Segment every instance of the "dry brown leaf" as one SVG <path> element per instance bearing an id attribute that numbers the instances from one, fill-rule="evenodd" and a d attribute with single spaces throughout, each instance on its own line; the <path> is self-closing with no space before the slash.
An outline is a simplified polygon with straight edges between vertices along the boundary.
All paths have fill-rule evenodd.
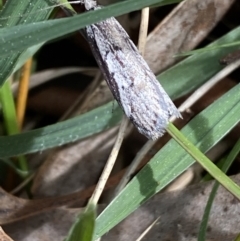
<path id="1" fill-rule="evenodd" d="M 81 209 L 69 209 L 59 208 L 43 214 L 37 215 L 33 217 L 17 222 L 13 224 L 5 225 L 4 229 L 14 240 L 19 241 L 49 241 L 56 240 L 63 241 L 67 234 L 72 224 L 78 215 L 81 211 Z"/>
<path id="2" fill-rule="evenodd" d="M 90 197 L 94 187 L 88 189 L 83 192 L 74 193 L 69 195 L 57 197 L 40 199 L 36 199 L 30 200 L 16 197 L 10 194 L 5 191 L 0 187 L 0 201 L 1 205 L 0 210 L 0 225 L 12 223 L 20 220 L 20 222 L 30 217 L 45 213 L 49 213 L 58 208 L 74 203 L 78 204 L 85 200 L 86 196 Z"/>
<path id="3" fill-rule="evenodd" d="M 91 196 L 96 186 L 94 185 L 82 191 L 62 196 L 48 197 L 49 198 L 32 199 L 30 200 L 17 197 L 10 194 L 5 191 L 0 187 L 0 204 L 1 202 L 0 211 L 0 225 L 11 223 L 28 218 L 28 217 L 36 215 L 40 213 L 48 212 L 59 207 L 68 206 L 81 207 L 85 205 L 87 201 Z M 106 185 L 105 189 L 106 191 L 114 187 L 119 181 L 123 174 L 124 174 L 125 170 L 122 170 L 117 174 L 112 177 L 110 177 Z"/>
<path id="4" fill-rule="evenodd" d="M 0 226 L 0 241 L 13 241 L 3 230 Z"/>
<path id="5" fill-rule="evenodd" d="M 71 145 L 65 146 L 54 151 L 50 155 L 40 168 L 36 175 L 32 188 L 32 192 L 36 198 L 37 197 L 63 195 L 82 190 L 96 183 L 105 163 L 113 143 L 112 139 L 115 135 L 117 129 L 115 128 L 89 139 Z"/>
<path id="6" fill-rule="evenodd" d="M 145 58 L 154 73 L 158 73 L 173 64 L 177 59 L 173 56 L 182 52 L 191 50 L 197 46 L 216 25 L 227 11 L 234 1 L 234 0 L 193 0 L 188 0 L 181 3 L 160 23 L 148 37 L 145 53 Z"/>

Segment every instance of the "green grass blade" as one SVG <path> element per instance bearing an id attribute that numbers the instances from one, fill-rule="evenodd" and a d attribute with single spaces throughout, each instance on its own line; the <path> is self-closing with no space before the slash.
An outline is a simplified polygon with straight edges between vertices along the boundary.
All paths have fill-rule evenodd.
<path id="1" fill-rule="evenodd" d="M 97 219 L 95 238 L 100 237 L 132 212 L 153 195 L 162 189 L 195 162 L 193 159 L 175 140 L 171 140 L 164 146 L 126 187 L 108 206 L 100 215 Z M 239 107 L 240 109 L 240 84 L 231 90 L 198 115 L 184 127 L 181 131 L 183 135 L 204 153 L 217 143 L 222 138 L 239 122 L 240 116 Z"/>
<path id="2" fill-rule="evenodd" d="M 8 159 L 0 159 L 0 164 L 4 163 L 7 166 L 12 168 L 12 170 L 22 178 L 24 178 L 28 176 L 29 174 L 29 172 L 28 171 L 24 171 L 20 169 L 16 166 L 12 160 Z"/>
<path id="3" fill-rule="evenodd" d="M 213 163 L 197 148 L 172 124 L 170 123 L 168 127 L 167 128 L 168 133 L 177 141 L 179 145 L 183 147 L 195 160 L 223 186 L 236 197 L 240 200 L 240 187 L 235 183 L 227 176 Z"/>
<path id="4" fill-rule="evenodd" d="M 218 62 L 222 57 L 238 48 L 237 46 L 233 46 L 233 47 L 217 49 L 199 54 L 192 55 L 166 71 L 161 74 L 157 77 L 166 91 L 170 95 L 172 99 L 178 98 L 194 90 L 201 85 L 218 72 L 224 67 Z M 212 47 L 229 43 L 240 39 L 240 26 L 219 39 L 207 46 Z M 168 83 L 171 82 L 171 84 Z"/>
<path id="5" fill-rule="evenodd" d="M 28 24 L 16 26 L 13 27 L 0 29 L 0 50 L 1 54 L 0 58 L 23 50 L 32 46 L 70 33 L 78 30 L 88 25 L 108 18 L 112 16 L 117 16 L 133 11 L 138 10 L 153 4 L 163 2 L 160 0 L 147 0 L 149 1 L 141 0 L 130 0 L 126 1 L 120 2 L 95 11 L 91 11 L 73 17 L 61 19 L 44 21 L 42 22 L 37 22 L 33 25 L 34 24 Z"/>
<path id="6" fill-rule="evenodd" d="M 5 126 L 7 134 L 11 135 L 14 134 L 18 133 L 19 131 L 16 114 L 15 105 L 9 81 L 7 81 L 0 89 L 0 100 L 3 113 Z"/>
<path id="7" fill-rule="evenodd" d="M 236 238 L 235 237 L 234 241 L 240 241 L 240 234 L 238 234 Z"/>
<path id="8" fill-rule="evenodd" d="M 53 9 L 48 9 L 44 11 L 40 11 L 38 10 L 43 9 L 49 6 L 48 1 L 38 0 L 30 0 L 24 1 L 8 0 L 4 6 L 3 9 L 0 13 L 0 27 L 1 27 L 0 31 L 4 29 L 8 32 L 13 26 L 21 24 L 26 24 L 47 19 L 52 10 Z M 10 53 L 6 56 L 0 58 L 0 87 L 7 78 L 11 75 L 13 71 L 22 66 L 27 59 L 38 50 L 41 45 L 33 47 L 25 53 L 24 49 L 18 52 Z M 26 42 L 26 38 L 21 40 L 19 38 L 18 41 Z M 14 34 L 18 38 L 16 31 Z M 17 68 L 14 67 L 18 64 Z M 24 54 L 24 56 L 21 55 Z M 20 63 L 19 61 L 20 58 Z"/>
<path id="9" fill-rule="evenodd" d="M 206 239 L 207 226 L 210 213 L 213 202 L 217 192 L 219 186 L 219 182 L 217 182 L 215 181 L 211 192 L 209 196 L 208 200 L 204 213 L 200 226 L 200 228 L 198 236 L 198 241 L 205 241 Z M 240 139 L 239 139 L 226 159 L 222 167 L 222 171 L 225 173 L 226 173 L 232 164 L 235 158 L 236 158 L 240 151 Z"/>
<path id="10" fill-rule="evenodd" d="M 232 42 L 227 44 L 212 46 L 202 48 L 191 51 L 190 51 L 183 53 L 178 54 L 177 56 L 186 56 L 194 54 L 204 53 L 205 52 L 219 49 L 224 48 L 228 48 L 234 46 L 238 46 L 239 48 L 240 42 L 240 41 L 234 41 Z"/>
<path id="11" fill-rule="evenodd" d="M 167 0 L 169 1 L 164 1 L 159 4 L 155 4 L 150 6 L 151 7 L 155 7 L 153 8 L 166 5 L 178 3 L 184 1 L 182 0 Z M 166 2 L 166 4 L 163 3 Z"/>
<path id="12" fill-rule="evenodd" d="M 121 118 L 122 114 L 121 110 L 115 102 L 114 107 L 112 102 L 108 104 L 100 107 L 78 117 L 73 118 L 69 120 L 61 122 L 57 124 L 50 126 L 23 133 L 17 135 L 5 136 L 0 136 L 0 156 L 1 158 L 23 154 L 36 151 L 40 151 L 53 147 L 58 146 L 84 138 L 107 129 L 114 126 L 118 124 Z"/>
<path id="13" fill-rule="evenodd" d="M 88 204 L 88 205 L 83 213 L 81 213 L 76 221 L 71 228 L 67 238 L 66 237 L 65 241 L 92 241 L 95 226 L 96 210 L 96 205 L 92 204 Z"/>
<path id="14" fill-rule="evenodd" d="M 41 44 L 35 45 L 29 48 L 25 51 L 23 51 L 21 55 L 18 58 L 15 64 L 13 65 L 15 66 L 14 69 L 8 69 L 8 72 L 6 72 L 6 76 L 7 76 L 15 72 L 21 68 L 26 62 L 30 57 L 31 57 L 42 47 L 43 43 Z"/>
<path id="15" fill-rule="evenodd" d="M 4 122 L 6 127 L 6 131 L 8 135 L 16 134 L 20 132 L 19 131 L 14 101 L 9 81 L 6 81 L 2 88 L 0 88 L 0 100 L 3 112 Z M 22 171 L 27 172 L 28 172 L 28 165 L 25 157 L 23 156 L 19 156 L 18 159 L 19 165 Z"/>

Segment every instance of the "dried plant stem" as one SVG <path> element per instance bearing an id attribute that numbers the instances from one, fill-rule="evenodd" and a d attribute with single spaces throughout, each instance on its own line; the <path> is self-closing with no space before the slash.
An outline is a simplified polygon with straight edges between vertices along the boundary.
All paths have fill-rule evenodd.
<path id="1" fill-rule="evenodd" d="M 159 216 L 154 222 L 153 221 L 151 225 L 149 225 L 149 227 L 138 237 L 139 238 L 135 240 L 137 241 L 141 241 L 152 228 L 158 221 L 160 218 Z"/>
<path id="2" fill-rule="evenodd" d="M 28 185 L 33 179 L 36 173 L 32 173 L 31 175 L 27 176 L 27 178 L 16 187 L 10 192 L 13 196 L 14 195 L 20 191 Z"/>
<path id="3" fill-rule="evenodd" d="M 178 108 L 180 112 L 182 112 L 189 108 L 206 93 L 215 85 L 221 80 L 225 77 L 227 76 L 235 70 L 240 66 L 240 59 L 238 60 L 233 62 L 220 71 L 207 82 L 204 84 L 193 93 L 187 100 L 183 102 L 179 108 Z"/>
<path id="4" fill-rule="evenodd" d="M 103 171 L 98 183 L 97 184 L 89 203 L 97 204 L 98 201 L 103 191 L 105 185 L 108 179 L 114 165 L 122 143 L 124 135 L 124 131 L 121 130 L 125 130 L 128 123 L 128 119 L 124 116 L 122 121 L 120 127 L 116 141 L 110 155 L 106 164 Z"/>
<path id="5" fill-rule="evenodd" d="M 32 59 L 31 57 L 25 64 L 23 67 L 22 75 L 20 80 L 19 82 L 19 86 L 17 100 L 17 105 L 16 110 L 17 118 L 19 129 L 21 129 L 23 124 L 26 107 L 27 98 L 28 94 L 30 73 L 31 73 Z"/>
<path id="6" fill-rule="evenodd" d="M 149 7 L 145 7 L 147 8 L 142 9 L 141 16 L 141 20 L 139 34 L 138 45 L 138 49 L 141 55 L 144 56 L 145 49 L 147 38 L 148 27 L 149 19 Z"/>

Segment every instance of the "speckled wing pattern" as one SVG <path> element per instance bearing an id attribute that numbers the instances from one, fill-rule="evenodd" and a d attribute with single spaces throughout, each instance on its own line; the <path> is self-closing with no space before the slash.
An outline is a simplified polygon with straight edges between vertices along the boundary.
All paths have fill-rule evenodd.
<path id="1" fill-rule="evenodd" d="M 150 139 L 156 139 L 163 135 L 163 134 L 171 116 L 182 117 L 171 100 L 157 80 L 155 76 L 145 61 L 142 57 L 124 29 L 122 27 L 115 18 L 110 18 L 106 20 L 86 27 L 85 32 L 93 53 L 101 69 L 111 91 L 117 101 L 124 111 L 126 115 L 143 135 Z"/>

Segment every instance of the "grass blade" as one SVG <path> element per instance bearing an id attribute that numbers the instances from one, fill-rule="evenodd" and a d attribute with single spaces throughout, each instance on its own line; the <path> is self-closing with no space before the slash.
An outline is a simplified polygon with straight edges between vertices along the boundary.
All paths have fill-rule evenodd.
<path id="1" fill-rule="evenodd" d="M 174 140 L 170 140 L 151 160 L 132 180 L 126 187 L 108 206 L 100 215 L 97 219 L 95 237 L 96 238 L 100 237 L 132 212 L 144 202 L 167 185 L 190 166 L 194 163 L 193 158 Z M 204 153 L 217 143 L 222 138 L 239 122 L 240 116 L 239 110 L 240 106 L 240 97 L 239 93 L 240 89 L 240 84 L 227 93 L 198 115 L 184 127 L 181 131 L 183 135 Z"/>

